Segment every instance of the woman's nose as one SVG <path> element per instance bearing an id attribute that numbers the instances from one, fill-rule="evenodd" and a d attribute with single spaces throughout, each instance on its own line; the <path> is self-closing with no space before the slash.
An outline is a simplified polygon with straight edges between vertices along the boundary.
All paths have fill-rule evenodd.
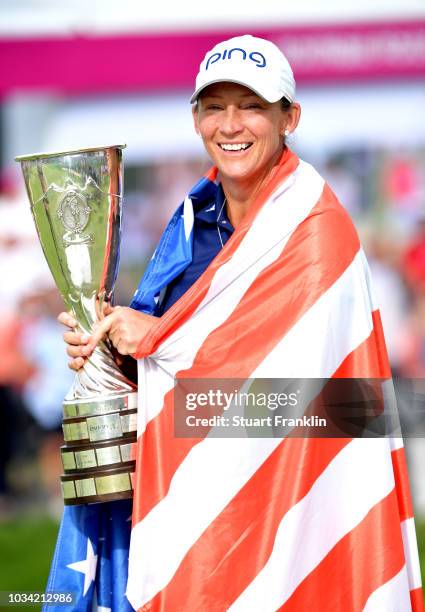
<path id="1" fill-rule="evenodd" d="M 220 129 L 223 134 L 229 136 L 240 133 L 243 129 L 243 125 L 241 115 L 239 109 L 238 109 L 229 105 L 221 115 L 220 119 L 221 119 Z"/>

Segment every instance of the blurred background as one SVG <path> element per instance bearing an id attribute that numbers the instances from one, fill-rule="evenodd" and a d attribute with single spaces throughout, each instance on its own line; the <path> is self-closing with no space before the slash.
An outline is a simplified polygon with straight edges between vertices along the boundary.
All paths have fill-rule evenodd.
<path id="1" fill-rule="evenodd" d="M 62 506 L 59 488 L 61 429 L 61 403 L 72 381 L 56 316 L 63 307 L 38 243 L 16 155 L 125 142 L 125 193 L 122 254 L 115 302 L 127 305 L 167 220 L 189 188 L 210 165 L 192 128 L 189 99 L 200 62 L 208 49 L 224 38 L 246 33 L 266 37 L 281 47 L 293 66 L 303 111 L 300 127 L 290 140 L 291 147 L 325 176 L 356 223 L 370 261 L 394 373 L 404 378 L 425 379 L 425 5 L 422 0 L 352 0 L 341 5 L 337 0 L 298 0 L 292 4 L 270 0 L 255 4 L 240 1 L 140 3 L 136 0 L 67 0 L 0 0 L 0 415 L 0 590 L 44 588 Z M 425 535 L 424 431 L 419 428 L 417 436 L 406 440 L 421 552 Z"/>

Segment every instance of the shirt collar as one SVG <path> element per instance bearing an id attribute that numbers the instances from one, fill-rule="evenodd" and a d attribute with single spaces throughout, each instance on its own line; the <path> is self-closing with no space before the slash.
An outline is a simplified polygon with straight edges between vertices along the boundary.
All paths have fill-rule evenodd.
<path id="1" fill-rule="evenodd" d="M 205 206 L 195 213 L 195 218 L 210 224 L 219 224 L 229 230 L 234 230 L 227 216 L 226 206 L 223 207 L 223 203 L 225 198 L 221 184 L 219 184 L 216 193 L 215 197 L 211 198 Z"/>

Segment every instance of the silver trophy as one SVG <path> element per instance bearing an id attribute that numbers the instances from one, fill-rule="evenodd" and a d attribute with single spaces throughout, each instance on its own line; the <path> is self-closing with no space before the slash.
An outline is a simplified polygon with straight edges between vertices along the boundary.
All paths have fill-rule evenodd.
<path id="1" fill-rule="evenodd" d="M 105 147 L 16 157 L 21 165 L 37 231 L 47 262 L 67 308 L 76 318 L 80 332 L 90 335 L 94 326 L 104 315 L 104 305 L 111 301 L 119 260 L 122 200 L 122 150 L 125 144 Z M 134 470 L 133 447 L 136 440 L 137 394 L 135 385 L 124 375 L 115 362 L 109 344 L 100 342 L 84 366 L 76 375 L 74 382 L 63 403 L 63 428 L 65 444 L 61 450 L 64 474 L 61 478 L 65 505 L 108 501 L 132 496 L 132 477 Z"/>

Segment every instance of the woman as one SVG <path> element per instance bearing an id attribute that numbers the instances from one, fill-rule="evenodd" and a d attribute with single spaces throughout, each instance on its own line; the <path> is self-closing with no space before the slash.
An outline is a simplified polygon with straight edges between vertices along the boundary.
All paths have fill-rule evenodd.
<path id="1" fill-rule="evenodd" d="M 139 398 L 139 436 L 127 596 L 134 609 L 172 611 L 344 609 L 390 610 L 396 599 L 400 610 L 423 609 L 413 546 L 404 552 L 402 536 L 412 529 L 412 516 L 400 489 L 404 478 L 403 449 L 387 440 L 322 439 L 305 434 L 298 437 L 220 437 L 219 428 L 207 426 L 193 434 L 187 426 L 175 432 L 174 425 L 185 411 L 173 396 L 174 377 L 194 379 L 234 379 L 364 377 L 388 378 L 390 374 L 378 311 L 374 306 L 367 266 L 353 226 L 334 195 L 314 169 L 288 150 L 284 139 L 296 129 L 300 116 L 291 67 L 279 49 L 266 40 L 244 35 L 221 43 L 208 52 L 200 67 L 192 100 L 195 129 L 216 167 L 195 186 L 170 223 L 130 307 L 114 307 L 89 339 L 71 331 L 65 333 L 71 369 L 79 369 L 101 339 L 108 336 L 122 361 L 138 358 Z M 58 319 L 73 329 L 76 321 L 63 312 Z M 393 469 L 402 475 L 395 486 Z M 218 169 L 220 184 L 213 182 Z"/>
<path id="2" fill-rule="evenodd" d="M 290 65 L 277 47 L 271 42 L 244 35 L 219 44 L 206 56 L 197 79 L 196 90 L 191 98 L 196 133 L 202 138 L 206 151 L 220 172 L 221 184 L 217 205 L 221 221 L 228 219 L 231 229 L 236 229 L 246 215 L 255 199 L 281 157 L 285 148 L 285 140 L 297 127 L 301 113 L 300 105 L 294 101 L 295 83 Z M 64 338 L 68 345 L 68 354 L 72 359 L 69 365 L 73 369 L 79 369 L 101 338 L 107 334 L 120 355 L 132 355 L 145 335 L 157 321 L 152 317 L 129 308 L 117 307 L 99 326 L 98 330 L 89 340 L 74 332 L 65 333 Z M 197 275 L 190 274 L 192 282 L 201 274 L 229 237 L 229 231 L 217 222 L 217 231 L 213 231 L 215 244 L 208 244 L 208 257 L 199 256 L 203 263 L 196 267 Z M 59 322 L 73 328 L 77 322 L 67 313 L 59 315 Z M 165 312 L 175 301 L 168 298 L 161 306 L 160 312 Z M 268 62 L 263 73 L 259 72 L 258 61 L 266 57 Z M 186 278 L 178 278 L 178 284 L 188 289 Z M 242 53 L 239 46 L 248 49 Z"/>

